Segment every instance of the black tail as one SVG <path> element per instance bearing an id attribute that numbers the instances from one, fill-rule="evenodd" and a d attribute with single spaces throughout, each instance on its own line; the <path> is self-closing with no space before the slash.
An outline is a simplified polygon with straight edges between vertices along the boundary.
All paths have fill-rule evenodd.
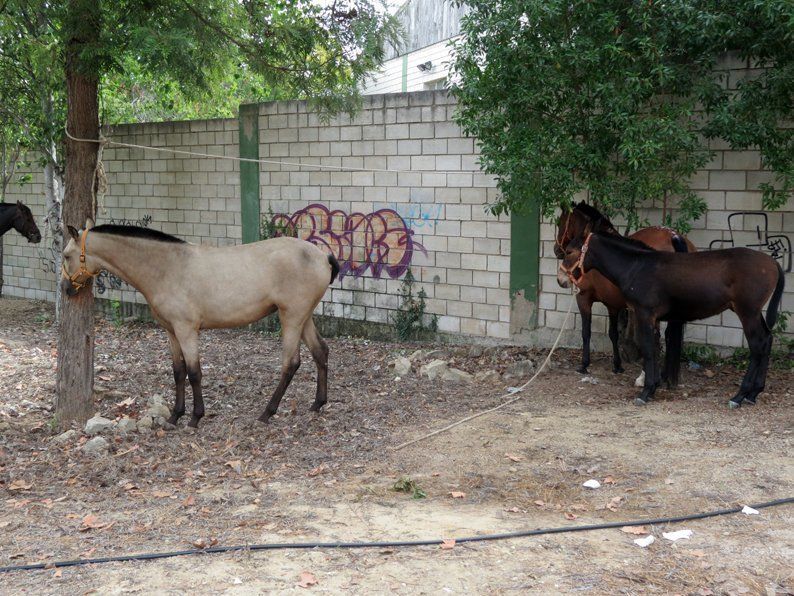
<path id="1" fill-rule="evenodd" d="M 683 348 L 683 342 L 685 326 L 683 322 L 672 321 L 668 323 L 665 335 L 665 376 L 668 387 L 675 387 L 679 384 L 681 359 Z M 684 238 L 677 233 L 673 233 L 671 237 L 671 243 L 675 252 L 682 253 L 688 253 L 688 246 Z"/>
<path id="2" fill-rule="evenodd" d="M 328 261 L 332 268 L 330 281 L 329 285 L 333 283 L 337 277 L 340 270 L 340 266 L 337 260 L 333 254 L 328 254 Z"/>
<path id="3" fill-rule="evenodd" d="M 778 272 L 778 281 L 768 306 L 766 317 L 766 325 L 771 332 L 777 321 L 780 303 L 785 284 L 785 275 L 779 264 L 777 264 Z"/>
<path id="4" fill-rule="evenodd" d="M 683 346 L 684 329 L 685 325 L 683 322 L 673 321 L 669 321 L 667 327 L 665 334 L 665 377 L 668 387 L 672 388 L 678 385 L 680 377 L 680 369 Z"/>
<path id="5" fill-rule="evenodd" d="M 680 252 L 684 253 L 688 252 L 688 247 L 684 238 L 678 234 L 673 234 L 671 238 L 671 243 L 673 247 L 675 252 Z"/>

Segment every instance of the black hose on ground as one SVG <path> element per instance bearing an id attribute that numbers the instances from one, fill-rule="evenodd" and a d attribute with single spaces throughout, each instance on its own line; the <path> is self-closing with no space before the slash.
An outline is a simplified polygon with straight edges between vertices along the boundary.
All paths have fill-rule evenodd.
<path id="1" fill-rule="evenodd" d="M 347 549 L 409 547 L 440 545 L 446 541 L 442 539 L 427 539 L 410 541 L 346 542 L 273 543 L 267 544 L 218 546 L 201 549 L 193 549 L 155 553 L 147 553 L 91 558 L 13 566 L 0 567 L 0 572 L 26 571 L 78 566 L 104 563 L 164 559 L 178 556 L 247 551 L 302 549 Z M 589 531 L 618 528 L 629 526 L 652 525 L 682 522 L 738 513 L 742 511 L 743 506 L 681 516 L 607 523 L 526 530 L 509 533 L 481 535 L 454 539 L 455 544 L 502 540 L 541 535 Z M 752 505 L 753 509 L 761 509 L 794 503 L 794 496 Z"/>

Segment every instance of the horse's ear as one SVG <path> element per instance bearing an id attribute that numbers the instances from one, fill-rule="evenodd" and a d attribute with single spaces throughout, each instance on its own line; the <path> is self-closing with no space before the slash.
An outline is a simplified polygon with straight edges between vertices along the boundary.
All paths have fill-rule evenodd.
<path id="1" fill-rule="evenodd" d="M 79 237 L 79 233 L 77 229 L 70 225 L 66 225 L 67 229 L 70 236 L 76 241 L 78 241 Z"/>
<path id="2" fill-rule="evenodd" d="M 93 228 L 95 223 L 93 219 L 91 218 L 87 218 L 85 224 L 84 229 L 88 230 Z"/>
<path id="3" fill-rule="evenodd" d="M 23 204 L 19 199 L 17 202 L 17 206 L 21 208 L 23 205 Z"/>

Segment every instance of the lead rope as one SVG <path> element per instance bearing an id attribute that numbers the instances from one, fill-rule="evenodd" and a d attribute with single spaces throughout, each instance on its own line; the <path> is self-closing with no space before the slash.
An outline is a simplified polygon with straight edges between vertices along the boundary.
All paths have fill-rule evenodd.
<path id="1" fill-rule="evenodd" d="M 519 395 L 495 407 L 471 415 L 439 429 L 398 445 L 391 450 L 398 451 L 408 446 L 427 439 L 441 434 L 460 425 L 475 419 L 492 413 L 516 402 L 525 397 L 525 395 Z M 574 301 L 574 294 L 572 290 L 571 298 L 568 309 L 557 337 L 548 354 L 538 370 L 526 383 L 519 387 L 508 391 L 505 396 L 520 393 L 536 379 L 547 366 L 560 341 L 571 313 Z"/>

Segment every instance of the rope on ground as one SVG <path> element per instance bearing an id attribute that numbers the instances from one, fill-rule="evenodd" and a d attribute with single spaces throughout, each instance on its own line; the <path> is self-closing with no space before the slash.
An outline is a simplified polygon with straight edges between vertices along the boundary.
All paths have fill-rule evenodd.
<path id="1" fill-rule="evenodd" d="M 223 159 L 247 163 L 270 164 L 303 168 L 327 169 L 343 171 L 371 172 L 405 174 L 420 174 L 424 173 L 431 174 L 478 174 L 483 172 L 478 171 L 456 170 L 407 170 L 380 168 L 369 168 L 349 166 L 339 166 L 327 164 L 316 164 L 267 159 L 259 159 L 222 155 L 218 155 L 192 151 L 120 142 L 111 140 L 104 137 L 100 139 L 89 139 L 73 137 L 65 128 L 65 135 L 73 141 L 91 143 L 102 143 L 115 146 L 155 151 L 190 156 L 215 159 Z"/>
<path id="2" fill-rule="evenodd" d="M 680 516 L 630 521 L 607 522 L 599 524 L 568 526 L 527 530 L 508 533 L 482 535 L 449 539 L 431 539 L 407 541 L 281 543 L 219 546 L 202 549 L 193 549 L 165 552 L 132 554 L 1 567 L 0 573 L 49 569 L 108 563 L 162 559 L 188 555 L 200 555 L 246 551 L 283 550 L 380 548 L 431 546 L 447 543 L 460 544 L 503 540 L 543 535 L 591 531 L 618 528 L 629 526 L 656 525 L 703 519 L 742 512 L 743 507 L 730 508 Z M 748 506 L 756 510 L 794 503 L 794 497 L 789 497 Z"/>
<path id="3" fill-rule="evenodd" d="M 392 448 L 392 451 L 398 451 L 408 446 L 443 433 L 462 424 L 494 412 L 523 399 L 524 395 L 519 395 L 497 406 L 474 414 L 457 421 L 442 428 L 403 443 Z M 538 377 L 548 364 L 560 341 L 571 313 L 574 301 L 575 301 L 572 294 L 569 306 L 557 337 L 548 354 L 542 364 L 533 376 L 525 383 L 521 386 L 510 391 L 507 395 L 511 395 L 520 393 Z"/>

